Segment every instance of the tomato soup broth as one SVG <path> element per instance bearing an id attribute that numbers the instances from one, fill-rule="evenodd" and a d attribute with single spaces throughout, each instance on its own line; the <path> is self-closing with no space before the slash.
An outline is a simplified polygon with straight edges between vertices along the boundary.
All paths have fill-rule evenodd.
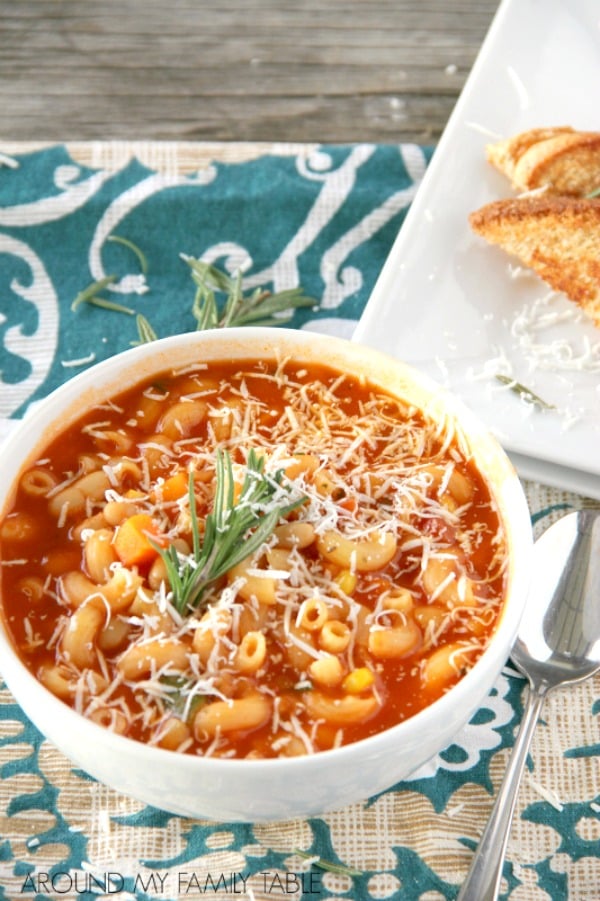
<path id="1" fill-rule="evenodd" d="M 244 758 L 301 755 L 347 744 L 390 727 L 430 704 L 472 667 L 489 642 L 503 606 L 508 556 L 503 529 L 487 484 L 473 464 L 451 422 L 433 423 L 425 414 L 354 375 L 310 362 L 223 361 L 183 372 L 166 372 L 97 406 L 52 441 L 37 462 L 21 475 L 15 498 L 0 527 L 3 615 L 22 661 L 48 689 L 86 717 L 136 740 L 191 754 Z"/>

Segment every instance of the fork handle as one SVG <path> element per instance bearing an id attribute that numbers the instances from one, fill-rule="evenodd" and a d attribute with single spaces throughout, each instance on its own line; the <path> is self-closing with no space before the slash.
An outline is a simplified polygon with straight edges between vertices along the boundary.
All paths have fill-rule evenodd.
<path id="1" fill-rule="evenodd" d="M 495 901 L 498 897 L 504 861 L 517 794 L 533 735 L 548 689 L 546 684 L 530 687 L 521 725 L 492 812 L 485 828 L 471 864 L 470 870 L 458 896 L 457 901 Z"/>

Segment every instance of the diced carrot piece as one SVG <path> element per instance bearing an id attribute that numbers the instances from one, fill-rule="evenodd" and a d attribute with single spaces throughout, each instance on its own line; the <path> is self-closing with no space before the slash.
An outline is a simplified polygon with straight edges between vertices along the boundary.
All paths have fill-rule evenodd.
<path id="1" fill-rule="evenodd" d="M 177 500 L 184 496 L 188 493 L 189 487 L 188 475 L 183 471 L 179 471 L 174 475 L 166 479 L 160 488 L 161 495 L 164 501 L 168 502 Z"/>
<path id="2" fill-rule="evenodd" d="M 337 505 L 347 511 L 352 513 L 355 512 L 358 506 L 357 499 L 351 496 L 349 496 L 337 501 Z"/>
<path id="3" fill-rule="evenodd" d="M 150 515 L 143 513 L 137 513 L 124 520 L 117 529 L 114 541 L 115 550 L 122 564 L 129 567 L 149 564 L 158 556 L 158 552 L 152 544 L 150 539 L 157 540 L 157 529 Z"/>

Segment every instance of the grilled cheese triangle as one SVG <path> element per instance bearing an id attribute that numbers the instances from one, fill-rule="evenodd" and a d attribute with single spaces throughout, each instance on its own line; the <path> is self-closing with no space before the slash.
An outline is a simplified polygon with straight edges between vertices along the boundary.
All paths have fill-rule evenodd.
<path id="1" fill-rule="evenodd" d="M 563 293 L 582 308 L 600 328 L 600 199 L 586 199 L 537 195 L 495 201 L 484 206 L 468 216 L 472 230 L 493 245 L 497 245 L 537 273 L 552 289 Z"/>

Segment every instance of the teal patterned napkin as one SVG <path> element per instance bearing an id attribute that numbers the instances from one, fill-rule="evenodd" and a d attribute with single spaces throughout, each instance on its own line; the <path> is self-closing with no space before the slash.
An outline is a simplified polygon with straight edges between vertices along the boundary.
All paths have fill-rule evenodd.
<path id="1" fill-rule="evenodd" d="M 247 287 L 259 284 L 278 292 L 301 283 L 308 294 L 320 299 L 319 309 L 298 311 L 291 325 L 351 334 L 429 159 L 427 149 L 367 145 L 311 149 L 292 155 L 270 155 L 234 165 L 214 162 L 194 172 L 151 171 L 134 157 L 116 171 L 75 164 L 62 145 L 14 157 L 14 165 L 0 168 L 0 254 L 2 289 L 0 296 L 0 416 L 21 416 L 30 402 L 38 400 L 81 368 L 127 348 L 138 337 L 134 317 L 82 305 L 73 313 L 71 303 L 89 285 L 112 275 L 117 280 L 101 293 L 110 300 L 144 314 L 160 337 L 196 328 L 191 309 L 195 289 L 181 254 L 200 257 L 232 271 L 243 266 Z M 114 237 L 133 243 L 144 255 L 149 270 L 145 274 L 134 252 Z"/>
<path id="2" fill-rule="evenodd" d="M 0 175 L 0 435 L 33 404 L 82 369 L 130 346 L 138 337 L 135 313 L 143 314 L 159 337 L 193 329 L 194 286 L 182 254 L 200 257 L 230 271 L 243 267 L 245 286 L 263 285 L 277 291 L 301 285 L 320 305 L 296 311 L 290 325 L 350 337 L 430 159 L 431 150 L 410 145 L 293 146 L 100 144 L 2 148 Z M 452 745 L 411 778 L 377 797 L 318 818 L 270 825 L 219 824 L 173 816 L 114 793 L 75 768 L 38 733 L 0 683 L 0 900 L 47 898 L 173 901 L 180 898 L 323 899 L 430 901 L 455 898 L 500 780 L 522 709 L 523 681 L 508 664 L 485 704 Z M 506 865 L 503 897 L 524 901 L 600 899 L 600 686 L 596 680 L 550 701 L 536 739 L 529 772 L 522 789 Z M 530 483 L 525 485 L 537 534 L 568 509 L 588 504 L 585 499 Z M 112 280 L 100 295 L 132 312 L 72 303 L 84 288 L 111 275 Z"/>

